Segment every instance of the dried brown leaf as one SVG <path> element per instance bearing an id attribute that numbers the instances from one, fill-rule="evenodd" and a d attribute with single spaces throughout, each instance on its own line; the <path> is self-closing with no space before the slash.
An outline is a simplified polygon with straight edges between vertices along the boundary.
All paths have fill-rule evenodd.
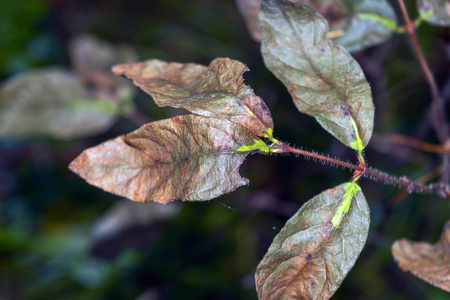
<path id="1" fill-rule="evenodd" d="M 95 147 L 86 150 L 72 162 L 69 168 L 90 183 L 107 191 L 140 202 L 147 202 L 152 201 L 164 203 L 177 199 L 192 201 L 208 200 L 229 192 L 249 181 L 240 176 L 238 170 L 247 154 L 235 151 L 242 145 L 251 145 L 255 136 L 251 131 L 238 124 L 224 120 L 192 115 L 185 115 L 146 124 L 134 132 L 103 143 Z"/>
<path id="2" fill-rule="evenodd" d="M 394 243 L 392 247 L 392 253 L 398 265 L 403 271 L 411 273 L 425 281 L 450 293 L 450 221 L 447 221 L 441 237 L 439 241 L 433 245 L 426 242 L 414 242 L 404 239 L 399 240 Z"/>
<path id="3" fill-rule="evenodd" d="M 152 96 L 158 106 L 168 106 L 187 109 L 193 113 L 204 116 L 225 119 L 243 125 L 259 136 L 265 136 L 265 128 L 273 129 L 273 123 L 268 108 L 260 98 L 256 96 L 251 88 L 244 84 L 243 73 L 249 69 L 241 62 L 225 58 L 217 58 L 207 67 L 196 64 L 169 63 L 158 60 L 151 60 L 139 63 L 118 65 L 113 68 L 113 72 L 118 75 L 123 75 L 133 80 L 134 84 Z"/>
<path id="4" fill-rule="evenodd" d="M 342 204 L 347 184 L 343 184 L 332 189 L 326 190 L 305 203 L 294 216 L 289 219 L 283 228 L 275 238 L 268 251 L 258 266 L 256 276 L 256 285 L 258 293 L 260 299 L 327 299 L 332 296 L 354 264 L 366 241 L 370 219 L 368 205 L 359 187 L 348 211 L 337 228 L 333 227 L 331 221 L 338 208 Z"/>

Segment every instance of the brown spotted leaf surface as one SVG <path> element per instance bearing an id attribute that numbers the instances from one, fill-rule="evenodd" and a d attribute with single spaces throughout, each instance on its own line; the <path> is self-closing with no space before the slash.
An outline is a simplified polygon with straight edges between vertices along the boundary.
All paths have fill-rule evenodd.
<path id="1" fill-rule="evenodd" d="M 355 141 L 355 133 L 350 120 L 350 116 L 355 120 L 364 146 L 369 142 L 373 130 L 374 110 L 370 88 L 359 65 L 342 46 L 336 45 L 326 38 L 328 27 L 326 20 L 317 13 L 306 6 L 293 3 L 286 0 L 263 0 L 260 16 L 260 25 L 263 33 L 262 52 L 265 63 L 275 76 L 283 82 L 292 96 L 296 107 L 302 112 L 314 117 L 324 128 L 344 144 L 348 146 Z"/>
<path id="2" fill-rule="evenodd" d="M 339 32 L 334 40 L 338 44 L 342 45 L 349 51 L 359 51 L 371 46 L 379 44 L 388 39 L 392 34 L 391 30 L 381 22 L 374 20 L 376 18 L 383 18 L 389 22 L 396 23 L 396 16 L 389 2 L 385 0 L 362 0 L 358 1 L 350 0 L 289 0 L 293 3 L 304 4 L 320 13 L 328 22 L 332 31 Z M 238 8 L 246 23 L 246 25 L 253 39 L 260 43 L 262 35 L 258 22 L 258 14 L 262 0 L 236 0 Z M 370 15 L 372 18 L 364 16 L 360 14 Z"/>
<path id="3" fill-rule="evenodd" d="M 433 245 L 426 242 L 414 242 L 404 239 L 399 240 L 394 243 L 392 247 L 392 253 L 399 267 L 405 272 L 409 272 L 431 284 L 449 292 L 450 292 L 450 221 L 447 221 L 441 237 L 439 241 Z"/>
<path id="4" fill-rule="evenodd" d="M 195 114 L 210 117 L 225 119 L 243 125 L 259 136 L 265 136 L 264 128 L 273 128 L 273 123 L 268 109 L 264 102 L 254 94 L 253 90 L 245 84 L 242 75 L 248 68 L 241 62 L 225 58 L 217 58 L 208 67 L 201 65 L 189 63 L 185 64 L 158 60 L 151 60 L 138 63 L 118 65 L 113 68 L 113 72 L 118 75 L 123 75 L 133 80 L 134 84 L 152 96 L 158 106 L 168 106 L 186 109 Z"/>
<path id="5" fill-rule="evenodd" d="M 140 202 L 146 202 L 153 201 L 163 203 L 178 199 L 186 201 L 197 201 L 208 200 L 229 192 L 249 181 L 241 177 L 238 171 L 240 166 L 247 154 L 235 151 L 242 145 L 251 145 L 255 136 L 250 130 L 238 124 L 225 120 L 193 115 L 185 115 L 146 124 L 137 130 L 127 135 L 118 137 L 86 150 L 73 161 L 69 168 L 91 184 L 112 193 Z"/>
<path id="6" fill-rule="evenodd" d="M 421 14 L 425 13 L 432 9 L 433 13 L 430 17 L 426 18 L 426 21 L 434 25 L 447 27 L 450 26 L 450 0 L 417 0 L 418 9 Z"/>
<path id="7" fill-rule="evenodd" d="M 105 101 L 89 98 L 89 94 L 80 79 L 73 73 L 67 70 L 55 68 L 38 70 L 13 77 L 1 84 L 0 89 L 0 136 L 7 137 L 30 137 L 43 135 L 61 139 L 67 139 L 96 134 L 105 130 L 112 124 L 115 118 L 114 111 L 115 107 L 113 103 L 106 103 Z M 100 107 L 107 107 L 101 111 L 89 109 L 91 107 Z"/>
<path id="8" fill-rule="evenodd" d="M 338 228 L 333 228 L 331 220 L 343 198 L 345 184 L 323 192 L 306 202 L 294 216 L 290 218 L 274 240 L 265 256 L 258 266 L 256 276 L 256 285 L 259 299 L 327 299 L 332 296 L 354 264 L 366 241 L 369 227 L 369 208 L 362 192 L 358 191 L 348 211 Z"/>

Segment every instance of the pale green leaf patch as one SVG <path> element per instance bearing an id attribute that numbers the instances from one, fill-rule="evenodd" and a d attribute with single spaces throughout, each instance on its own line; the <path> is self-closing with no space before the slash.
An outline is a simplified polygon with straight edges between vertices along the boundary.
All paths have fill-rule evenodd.
<path id="1" fill-rule="evenodd" d="M 282 149 L 275 149 L 271 147 L 276 144 L 280 144 L 282 143 L 274 139 L 278 142 L 270 145 L 268 145 L 263 141 L 259 139 L 254 139 L 254 144 L 252 145 L 245 145 L 241 146 L 236 150 L 239 152 L 246 152 L 258 150 L 262 152 L 269 153 L 282 153 Z"/>
<path id="2" fill-rule="evenodd" d="M 357 14 L 358 18 L 362 20 L 371 20 L 382 24 L 392 32 L 399 33 L 404 33 L 404 29 L 398 26 L 398 25 L 395 19 L 392 19 L 381 16 L 377 14 L 365 13 L 359 13 L 360 14 Z"/>
<path id="3" fill-rule="evenodd" d="M 446 0 L 417 0 L 417 4 L 419 12 L 419 24 L 423 20 L 431 24 L 436 26 L 440 26 L 449 27 L 450 25 L 450 1 Z"/>
<path id="4" fill-rule="evenodd" d="M 331 222 L 335 228 L 338 228 L 343 218 L 348 211 L 351 205 L 352 201 L 352 200 L 361 189 L 357 183 L 356 183 L 358 178 L 356 178 L 346 184 L 345 184 L 344 188 L 345 192 L 343 196 L 343 201 L 337 210 L 331 221 Z"/>

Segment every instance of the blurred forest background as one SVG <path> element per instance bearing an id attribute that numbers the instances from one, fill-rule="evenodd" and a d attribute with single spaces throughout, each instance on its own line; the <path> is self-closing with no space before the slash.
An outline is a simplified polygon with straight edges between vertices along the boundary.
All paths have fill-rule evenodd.
<path id="1" fill-rule="evenodd" d="M 241 174 L 250 179 L 250 184 L 220 198 L 202 203 L 141 204 L 128 201 L 91 186 L 67 169 L 68 164 L 84 149 L 138 128 L 142 119 L 120 117 L 107 129 L 88 136 L 60 139 L 38 135 L 24 138 L 0 136 L 0 299 L 256 299 L 253 272 L 276 234 L 303 203 L 318 193 L 349 180 L 352 173 L 292 156 L 274 156 L 252 155 L 241 168 Z M 314 119 L 298 112 L 284 86 L 264 67 L 258 44 L 251 39 L 233 0 L 154 0 L 150 1 L 128 0 L 1 0 L 0 5 L 0 81 L 22 73 L 51 66 L 71 67 L 68 43 L 79 34 L 89 34 L 112 44 L 127 44 L 137 53 L 140 60 L 155 58 L 169 61 L 194 62 L 208 65 L 215 57 L 228 57 L 245 62 L 250 69 L 244 76 L 246 81 L 269 106 L 275 125 L 275 137 L 304 148 L 355 161 L 354 153 L 322 129 Z M 395 175 L 406 175 L 414 179 L 436 173 L 441 163 L 439 155 L 391 143 L 384 135 L 395 133 L 437 143 L 428 113 L 431 94 L 405 35 L 394 35 L 387 42 L 354 55 L 361 65 L 372 88 L 376 110 L 375 135 L 365 153 L 370 165 Z M 360 257 L 333 299 L 448 299 L 448 294 L 400 270 L 391 256 L 391 244 L 399 238 L 436 242 L 450 213 L 449 202 L 434 196 L 409 194 L 403 201 L 397 188 L 362 179 L 360 184 L 371 208 L 371 227 L 367 243 Z M 418 31 L 419 41 L 429 61 L 448 106 L 450 98 L 450 30 L 423 24 Z M 133 100 L 142 113 L 152 120 L 167 118 L 180 113 L 176 110 L 158 108 L 149 96 L 139 91 Z M 408 1 L 411 16 L 416 17 L 415 1 Z"/>

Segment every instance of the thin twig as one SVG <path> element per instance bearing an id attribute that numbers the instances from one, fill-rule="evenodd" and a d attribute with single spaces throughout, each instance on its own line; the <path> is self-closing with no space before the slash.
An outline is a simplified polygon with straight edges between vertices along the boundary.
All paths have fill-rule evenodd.
<path id="1" fill-rule="evenodd" d="M 419 62 L 425 75 L 432 92 L 433 100 L 436 104 L 441 104 L 439 103 L 443 101 L 440 97 L 437 85 L 432 74 L 425 58 L 421 50 L 416 37 L 414 24 L 410 18 L 403 0 L 398 0 L 399 5 L 403 16 L 405 20 L 405 30 L 409 37 L 413 47 L 413 49 L 419 60 Z"/>
<path id="2" fill-rule="evenodd" d="M 436 168 L 422 176 L 416 179 L 415 181 L 421 183 L 421 184 L 425 184 L 440 176 L 442 173 L 443 169 L 443 165 L 441 164 Z M 409 194 L 407 190 L 406 189 L 402 189 L 394 195 L 390 202 L 390 206 L 393 207 L 397 205 Z"/>
<path id="3" fill-rule="evenodd" d="M 442 183 L 425 185 L 418 182 L 412 181 L 405 176 L 398 178 L 375 169 L 370 168 L 363 164 L 357 165 L 342 161 L 337 159 L 300 149 L 292 147 L 286 144 L 273 145 L 273 149 L 277 149 L 281 150 L 281 153 L 292 153 L 316 159 L 320 161 L 324 161 L 337 166 L 341 166 L 355 171 L 355 173 L 362 174 L 362 176 L 376 181 L 380 181 L 406 189 L 410 193 L 412 192 L 436 195 L 443 198 L 450 198 L 450 185 Z"/>
<path id="4" fill-rule="evenodd" d="M 384 208 L 384 213 L 382 219 L 378 224 L 378 226 L 372 231 L 380 235 L 384 234 L 388 227 L 389 221 L 392 214 L 395 206 L 399 204 L 409 193 L 406 189 L 401 189 L 391 200 Z M 417 179 L 416 181 L 424 184 L 432 180 L 440 175 L 443 169 L 441 164 L 439 167 L 424 175 Z M 369 245 L 368 249 L 364 251 L 365 257 L 369 257 L 377 247 L 373 243 Z"/>
<path id="5" fill-rule="evenodd" d="M 330 157 L 310 152 L 305 150 L 292 147 L 286 144 L 282 144 L 280 145 L 274 145 L 273 148 L 276 149 L 281 149 L 283 154 L 284 153 L 292 153 L 297 154 L 315 159 L 327 162 L 333 165 L 340 166 L 356 171 L 360 171 L 364 170 L 360 166 L 339 160 L 340 159 L 334 159 Z"/>
<path id="6" fill-rule="evenodd" d="M 405 20 L 405 30 L 408 35 L 415 53 L 417 57 L 430 87 L 433 100 L 432 105 L 432 110 L 434 115 L 433 122 L 434 127 L 442 146 L 450 145 L 449 133 L 446 116 L 444 103 L 439 93 L 438 87 L 431 71 L 418 43 L 415 31 L 415 26 L 413 22 L 412 23 L 403 0 L 398 0 L 399 5 L 403 16 Z M 440 182 L 447 183 L 449 179 L 450 167 L 450 154 L 444 154 L 443 157 L 444 171 Z"/>
<path id="7" fill-rule="evenodd" d="M 375 169 L 370 168 L 366 168 L 366 169 L 362 176 L 374 180 L 379 181 L 400 187 L 404 189 L 409 193 L 415 192 L 416 193 L 429 194 L 436 195 L 442 198 L 450 198 L 450 185 L 442 183 L 431 184 L 425 185 L 415 181 L 413 181 L 404 176 L 397 178 L 393 176 Z"/>
<path id="8" fill-rule="evenodd" d="M 397 134 L 377 135 L 374 134 L 372 138 L 372 142 L 385 142 L 413 148 L 427 152 L 434 153 L 450 153 L 450 145 L 439 145 L 425 142 L 409 137 Z"/>

